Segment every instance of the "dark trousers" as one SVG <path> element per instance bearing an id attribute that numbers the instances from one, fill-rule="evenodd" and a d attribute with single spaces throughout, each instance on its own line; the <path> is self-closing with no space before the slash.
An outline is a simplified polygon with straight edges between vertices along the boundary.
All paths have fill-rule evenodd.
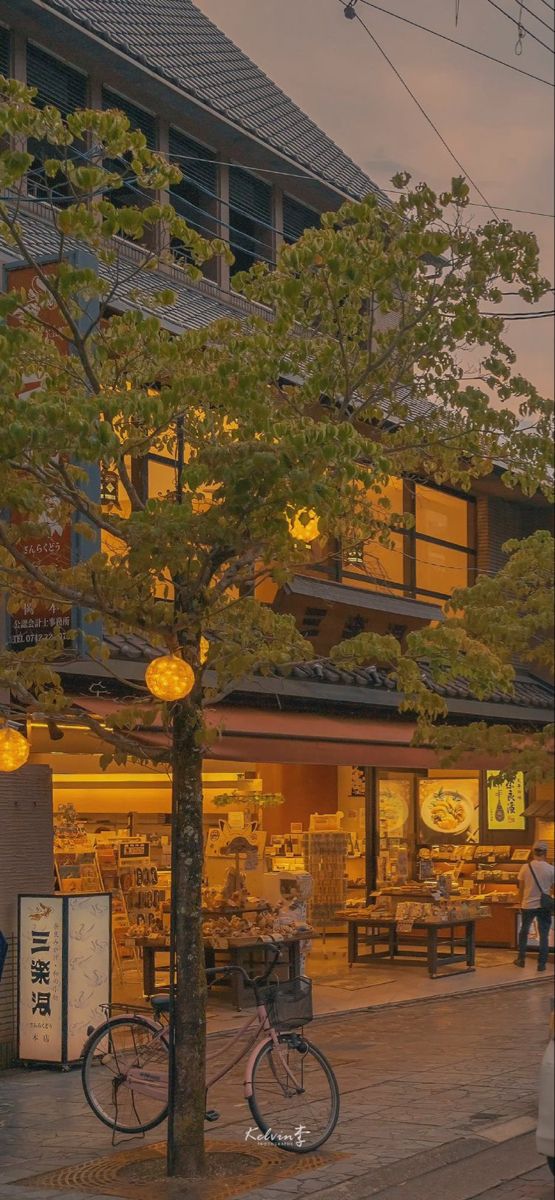
<path id="1" fill-rule="evenodd" d="M 535 909 L 521 909 L 521 926 L 518 946 L 520 959 L 525 960 L 529 933 L 533 920 L 537 921 L 539 936 L 539 954 L 538 965 L 546 965 L 548 958 L 548 942 L 551 923 L 551 914 L 543 908 Z"/>

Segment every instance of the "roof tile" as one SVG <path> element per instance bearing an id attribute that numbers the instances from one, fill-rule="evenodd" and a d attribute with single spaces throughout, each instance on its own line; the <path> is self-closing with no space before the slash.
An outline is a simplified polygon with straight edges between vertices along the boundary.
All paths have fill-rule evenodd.
<path id="1" fill-rule="evenodd" d="M 49 7 L 76 20 L 82 26 L 178 87 L 182 92 L 200 101 L 310 171 L 314 175 L 346 194 L 360 198 L 372 192 L 386 198 L 362 170 L 239 48 L 189 0 L 45 0 Z"/>

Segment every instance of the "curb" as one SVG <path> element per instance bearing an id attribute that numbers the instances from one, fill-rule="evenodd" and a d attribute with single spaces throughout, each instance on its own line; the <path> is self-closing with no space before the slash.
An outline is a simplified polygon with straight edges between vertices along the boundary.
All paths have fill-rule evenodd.
<path id="1" fill-rule="evenodd" d="M 379 1004 L 362 1006 L 358 1008 L 326 1013 L 319 1013 L 314 1017 L 314 1021 L 329 1020 L 336 1018 L 345 1019 L 352 1015 L 364 1013 L 383 1012 L 393 1008 L 432 1004 L 453 1000 L 460 1000 L 500 991 L 517 990 L 530 987 L 539 987 L 548 985 L 553 988 L 554 977 L 550 976 L 546 979 L 533 979 L 523 980 L 507 983 L 497 983 L 478 988 L 469 989 L 463 992 L 445 993 L 435 996 L 420 997 L 390 1001 Z"/>

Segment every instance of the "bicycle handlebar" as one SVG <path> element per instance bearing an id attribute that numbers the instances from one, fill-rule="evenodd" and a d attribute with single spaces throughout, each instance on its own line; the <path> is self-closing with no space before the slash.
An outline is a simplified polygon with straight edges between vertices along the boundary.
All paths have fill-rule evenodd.
<path id="1" fill-rule="evenodd" d="M 252 986 L 261 985 L 266 982 L 273 970 L 278 960 L 282 947 L 283 943 L 271 943 L 275 951 L 273 958 L 263 976 L 251 977 L 244 968 L 238 965 L 232 965 L 206 968 L 206 975 L 215 977 L 218 974 L 226 975 L 234 973 L 241 974 L 245 982 Z"/>

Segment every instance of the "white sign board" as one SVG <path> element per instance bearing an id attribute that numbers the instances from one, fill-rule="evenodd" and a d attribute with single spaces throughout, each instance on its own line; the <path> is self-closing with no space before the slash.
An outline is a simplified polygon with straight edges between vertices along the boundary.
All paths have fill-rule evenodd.
<path id="1" fill-rule="evenodd" d="M 62 1026 L 63 1022 L 62 987 L 63 911 L 63 897 L 23 896 L 20 898 L 19 923 L 19 1057 L 23 1059 L 56 1063 L 62 1061 Z"/>
<path id="2" fill-rule="evenodd" d="M 98 894 L 59 896 L 19 896 L 19 931 L 18 1056 L 21 1060 L 58 1064 L 74 1062 L 80 1058 L 89 1026 L 97 1026 L 105 1018 L 101 1005 L 111 1003 L 111 915 L 109 894 Z"/>
<path id="3" fill-rule="evenodd" d="M 68 969 L 67 978 L 67 1033 L 66 1060 L 71 1062 L 80 1058 L 89 1027 L 99 1025 L 106 1017 L 99 1005 L 110 1003 L 110 969 L 111 957 L 110 934 L 110 896 L 100 894 L 84 895 L 67 896 L 68 906 L 67 956 Z"/>

